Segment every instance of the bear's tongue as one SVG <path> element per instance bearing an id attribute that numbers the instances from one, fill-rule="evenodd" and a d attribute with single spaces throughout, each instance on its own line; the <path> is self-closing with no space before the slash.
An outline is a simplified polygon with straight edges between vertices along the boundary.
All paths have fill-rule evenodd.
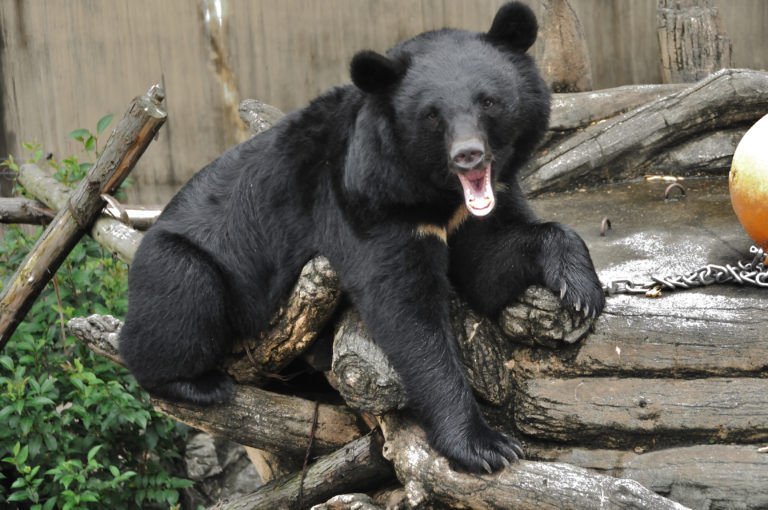
<path id="1" fill-rule="evenodd" d="M 487 215 L 494 207 L 495 203 L 495 199 L 491 182 L 491 164 L 484 168 L 474 170 L 464 173 L 457 174 L 463 188 L 466 206 L 473 215 L 481 217 Z"/>

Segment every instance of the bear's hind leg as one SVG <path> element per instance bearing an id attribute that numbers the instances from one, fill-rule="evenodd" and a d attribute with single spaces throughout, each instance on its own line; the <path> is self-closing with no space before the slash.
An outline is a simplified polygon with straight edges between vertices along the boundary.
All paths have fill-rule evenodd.
<path id="1" fill-rule="evenodd" d="M 234 332 L 229 319 L 228 287 L 216 264 L 201 250 L 178 236 L 160 233 L 144 240 L 131 268 L 129 280 L 129 308 L 119 341 L 119 350 L 126 364 L 137 380 L 150 394 L 169 399 L 204 405 L 222 402 L 231 392 L 232 383 L 227 375 L 217 369 L 218 362 L 231 343 Z"/>

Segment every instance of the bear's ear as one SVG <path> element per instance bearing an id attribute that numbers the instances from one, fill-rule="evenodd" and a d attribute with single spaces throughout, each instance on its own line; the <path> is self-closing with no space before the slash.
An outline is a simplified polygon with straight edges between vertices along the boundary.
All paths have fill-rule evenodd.
<path id="1" fill-rule="evenodd" d="M 407 67 L 402 61 L 394 60 L 370 50 L 366 50 L 358 53 L 354 56 L 351 62 L 350 67 L 352 82 L 360 89 L 365 92 L 372 93 L 379 93 L 388 90 L 399 82 L 405 73 Z"/>
<path id="2" fill-rule="evenodd" d="M 493 43 L 515 51 L 524 52 L 535 42 L 537 36 L 538 24 L 534 13 L 528 6 L 520 2 L 512 1 L 502 6 L 496 14 L 490 29 L 486 35 L 489 41 Z"/>

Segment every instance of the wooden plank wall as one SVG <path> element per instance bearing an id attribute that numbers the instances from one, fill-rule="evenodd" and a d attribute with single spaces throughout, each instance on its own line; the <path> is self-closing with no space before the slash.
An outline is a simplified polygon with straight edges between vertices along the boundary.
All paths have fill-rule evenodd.
<path id="1" fill-rule="evenodd" d="M 38 140 L 59 158 L 78 152 L 76 144 L 63 138 L 74 127 L 92 127 L 105 112 L 120 115 L 132 97 L 157 82 L 166 88 L 169 120 L 158 141 L 153 144 L 133 174 L 137 182 L 131 198 L 146 203 L 161 203 L 198 168 L 238 141 L 235 127 L 228 117 L 227 106 L 252 96 L 290 112 L 327 88 L 348 81 L 348 61 L 358 49 L 369 48 L 382 51 L 399 40 L 442 25 L 485 31 L 502 0 L 231 0 L 221 0 L 225 55 L 235 83 L 227 90 L 215 70 L 206 22 L 206 10 L 211 23 L 216 23 L 216 0 L 139 0 L 112 2 L 89 0 L 22 0 L 0 2 L 0 126 L 0 153 L 24 157 L 21 142 Z M 660 79 L 656 25 L 656 0 L 570 0 L 586 31 L 596 89 L 632 83 L 657 83 Z M 733 44 L 736 66 L 762 69 L 768 66 L 768 0 L 713 0 L 721 12 Z M 543 10 L 539 0 L 526 0 L 540 16 Z M 534 54 L 541 54 L 541 44 L 535 44 Z"/>

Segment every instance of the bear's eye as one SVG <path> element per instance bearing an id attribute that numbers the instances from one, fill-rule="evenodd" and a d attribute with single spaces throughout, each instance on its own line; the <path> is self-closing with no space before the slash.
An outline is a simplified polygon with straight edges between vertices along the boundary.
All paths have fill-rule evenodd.
<path id="1" fill-rule="evenodd" d="M 438 119 L 438 114 L 436 110 L 432 109 L 428 111 L 426 116 L 428 120 L 435 121 Z"/>
<path id="2" fill-rule="evenodd" d="M 494 106 L 495 103 L 493 99 L 489 98 L 483 98 L 481 102 L 482 107 L 487 110 Z"/>

